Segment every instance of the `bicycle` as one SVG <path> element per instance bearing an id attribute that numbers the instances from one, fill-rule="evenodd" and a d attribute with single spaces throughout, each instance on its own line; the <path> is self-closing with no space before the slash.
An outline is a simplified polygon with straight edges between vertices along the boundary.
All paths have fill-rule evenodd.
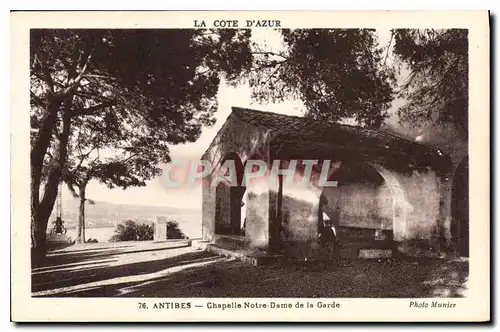
<path id="1" fill-rule="evenodd" d="M 67 233 L 67 229 L 64 227 L 63 223 L 64 223 L 60 217 L 56 217 L 58 218 L 53 222 L 54 225 L 50 233 L 53 235 L 60 234 L 64 235 Z"/>

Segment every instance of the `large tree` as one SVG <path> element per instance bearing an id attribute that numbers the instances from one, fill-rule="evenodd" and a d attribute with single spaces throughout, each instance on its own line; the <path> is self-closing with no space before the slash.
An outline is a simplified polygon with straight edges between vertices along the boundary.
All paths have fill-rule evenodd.
<path id="1" fill-rule="evenodd" d="M 422 29 L 398 29 L 392 31 L 392 37 L 394 41 L 393 52 L 404 64 L 408 68 L 410 75 L 401 88 L 400 96 L 408 101 L 398 110 L 400 119 L 404 122 L 414 126 L 418 126 L 451 124 L 461 132 L 463 136 L 467 137 L 468 119 L 468 31 L 464 29 L 448 29 L 444 30 Z"/>
<path id="2" fill-rule="evenodd" d="M 85 205 L 89 201 L 87 197 L 87 186 L 91 180 L 96 180 L 110 188 L 119 187 L 125 189 L 131 186 L 146 186 L 146 181 L 161 174 L 161 163 L 169 163 L 169 141 L 165 139 L 159 139 L 154 129 L 139 123 L 132 132 L 123 128 L 123 122 L 117 121 L 112 110 L 102 112 L 101 117 L 87 117 L 75 119 L 74 128 L 69 144 L 69 156 L 63 171 L 62 180 L 66 183 L 73 195 L 80 200 L 76 243 L 85 243 Z M 176 127 L 170 130 L 169 135 L 173 136 L 184 131 L 183 127 Z"/>
<path id="3" fill-rule="evenodd" d="M 319 120 L 334 122 L 345 120 L 353 120 L 360 125 L 373 128 L 379 128 L 387 116 L 387 111 L 393 98 L 395 84 L 394 69 L 384 65 L 384 52 L 378 44 L 376 31 L 368 29 L 282 29 L 281 33 L 283 41 L 284 50 L 272 50 L 261 47 L 254 50 L 255 62 L 250 82 L 254 92 L 254 99 L 261 101 L 281 101 L 288 98 L 300 99 L 306 107 L 306 115 Z"/>
<path id="4" fill-rule="evenodd" d="M 251 63 L 251 55 L 249 45 L 250 32 L 246 30 L 134 30 L 72 30 L 68 29 L 50 30 L 31 30 L 30 50 L 31 108 L 31 215 L 32 245 L 36 253 L 44 253 L 47 224 L 57 195 L 58 187 L 72 147 L 70 143 L 75 132 L 84 122 L 87 129 L 97 131 L 109 127 L 104 133 L 121 137 L 127 142 L 135 142 L 133 147 L 147 146 L 153 142 L 152 148 L 159 148 L 158 153 L 165 153 L 153 161 L 167 160 L 168 151 L 165 145 L 193 141 L 199 136 L 201 126 L 213 124 L 213 114 L 216 109 L 216 96 L 221 77 L 233 82 L 240 73 L 248 69 Z M 115 168 L 112 173 L 118 176 L 124 172 Z"/>

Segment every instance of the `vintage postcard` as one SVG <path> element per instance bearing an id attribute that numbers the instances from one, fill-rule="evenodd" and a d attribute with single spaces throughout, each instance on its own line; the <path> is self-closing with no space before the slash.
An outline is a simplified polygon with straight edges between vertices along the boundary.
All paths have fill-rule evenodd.
<path id="1" fill-rule="evenodd" d="M 11 256 L 12 294 L 11 319 L 16 322 L 265 322 L 395 322 L 406 321 L 481 322 L 490 321 L 489 13 L 485 11 L 316 11 L 15 12 L 11 13 L 12 40 L 12 183 Z"/>

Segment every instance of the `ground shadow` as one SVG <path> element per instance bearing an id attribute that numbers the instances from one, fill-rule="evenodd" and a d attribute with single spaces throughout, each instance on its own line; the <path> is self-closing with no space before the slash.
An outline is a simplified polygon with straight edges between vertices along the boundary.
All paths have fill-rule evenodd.
<path id="1" fill-rule="evenodd" d="M 145 244 L 141 250 L 142 245 L 122 245 L 104 248 L 91 248 L 79 250 L 59 250 L 48 253 L 46 257 L 32 261 L 32 270 L 36 271 L 38 269 L 63 265 L 72 264 L 81 264 L 90 260 L 94 260 L 115 255 L 131 254 L 144 252 L 159 251 L 188 247 L 189 245 L 184 243 L 178 244 L 170 245 L 167 247 L 158 247 L 145 249 L 146 245 Z"/>
<path id="2" fill-rule="evenodd" d="M 130 250 L 124 254 L 131 255 L 131 260 L 122 261 L 123 252 L 117 254 L 111 249 L 109 256 L 103 252 L 90 264 L 75 265 L 69 272 L 62 267 L 33 274 L 33 291 L 44 296 L 69 297 L 208 297 L 325 297 L 376 298 L 457 297 L 466 296 L 466 282 L 468 278 L 468 262 L 458 262 L 433 259 L 343 260 L 333 262 L 291 262 L 269 266 L 255 267 L 237 260 L 225 259 L 204 251 L 197 251 L 192 248 L 183 248 L 176 250 Z M 147 255 L 147 261 L 134 262 L 134 255 Z M 72 260 L 82 258 L 82 253 L 76 253 Z"/>
<path id="3" fill-rule="evenodd" d="M 213 255 L 200 251 L 189 252 L 173 256 L 169 253 L 183 249 L 176 248 L 156 248 L 150 249 L 128 251 L 110 250 L 97 254 L 99 255 L 92 254 L 78 253 L 74 255 L 68 254 L 61 257 L 50 257 L 45 265 L 32 270 L 32 292 L 39 292 L 52 289 L 56 289 L 116 278 L 145 274 L 160 271 L 173 266 L 178 266 L 196 262 L 197 259 L 209 257 L 213 257 Z M 142 258 L 139 262 L 133 263 L 133 254 L 147 254 L 147 258 Z"/>

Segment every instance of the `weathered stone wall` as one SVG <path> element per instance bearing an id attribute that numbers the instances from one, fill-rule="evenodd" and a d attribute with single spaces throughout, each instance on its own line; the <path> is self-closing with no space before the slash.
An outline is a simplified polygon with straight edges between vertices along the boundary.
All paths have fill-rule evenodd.
<path id="1" fill-rule="evenodd" d="M 286 252 L 299 256 L 307 257 L 313 255 L 318 249 L 317 241 L 319 198 L 321 193 L 328 199 L 328 206 L 325 212 L 337 225 L 345 230 L 351 229 L 376 229 L 391 230 L 395 241 L 407 243 L 423 243 L 431 249 L 434 245 L 439 224 L 440 212 L 440 181 L 434 172 L 430 171 L 405 175 L 394 172 L 377 165 L 376 168 L 385 180 L 383 184 L 361 183 L 347 183 L 337 188 L 326 188 L 322 190 L 314 186 L 306 188 L 283 184 L 283 212 L 282 239 Z M 334 214 L 338 210 L 338 217 Z"/>
<path id="2" fill-rule="evenodd" d="M 214 140 L 202 159 L 211 161 L 213 169 L 219 169 L 221 159 L 231 151 L 237 154 L 244 164 L 249 157 L 269 162 L 269 130 L 248 125 L 231 115 L 224 126 Z M 250 181 L 245 192 L 245 208 L 241 211 L 246 214 L 245 235 L 250 246 L 261 248 L 266 247 L 268 243 L 269 213 L 269 187 L 267 183 L 261 184 Z M 203 222 L 203 238 L 210 241 L 214 239 L 217 200 L 216 187 L 212 183 L 216 175 L 213 173 L 206 177 L 203 183 Z M 230 201 L 230 195 L 219 196 L 219 206 L 225 206 L 229 215 Z"/>
<path id="3" fill-rule="evenodd" d="M 422 128 L 417 128 L 409 126 L 405 127 L 397 126 L 394 131 L 399 134 L 412 140 L 419 135 L 419 142 L 430 145 L 435 146 L 451 158 L 452 166 L 449 172 L 447 180 L 443 178 L 440 181 L 440 195 L 441 205 L 440 210 L 439 231 L 443 244 L 450 249 L 453 245 L 451 237 L 451 226 L 452 222 L 451 213 L 451 188 L 455 171 L 460 162 L 468 155 L 468 137 L 459 131 L 452 125 L 441 124 L 437 125 L 429 124 Z"/>
<path id="4" fill-rule="evenodd" d="M 399 242 L 420 242 L 425 243 L 429 248 L 435 245 L 439 232 L 441 213 L 440 202 L 442 202 L 441 191 L 441 181 L 434 171 L 430 170 L 423 172 L 419 172 L 415 171 L 411 174 L 403 174 L 391 171 L 379 165 L 373 165 L 383 177 L 390 189 L 393 199 L 394 212 L 393 216 L 394 234 L 394 239 Z"/>
<path id="5" fill-rule="evenodd" d="M 319 192 L 309 188 L 303 190 L 284 187 L 283 190 L 282 221 L 282 230 L 281 239 L 286 253 L 293 256 L 308 257 L 317 247 L 318 220 Z"/>
<path id="6" fill-rule="evenodd" d="M 336 224 L 346 227 L 352 227 L 389 230 L 393 228 L 393 199 L 389 187 L 385 183 L 380 186 L 369 183 L 349 183 L 337 188 L 324 188 L 323 195 L 327 198 L 328 202 L 326 213 Z"/>
<path id="7" fill-rule="evenodd" d="M 440 181 L 434 172 L 430 171 L 423 173 L 415 172 L 410 176 L 399 176 L 400 181 L 405 190 L 409 204 L 410 204 L 406 223 L 406 231 L 403 237 L 407 240 L 435 240 L 434 237 L 437 236 L 438 228 L 438 224 L 440 216 Z"/>
<path id="8" fill-rule="evenodd" d="M 386 184 L 379 186 L 368 183 L 355 183 L 345 185 L 340 188 L 341 194 L 340 225 L 352 227 L 389 230 L 393 228 L 393 222 L 392 218 L 393 210 L 392 197 L 388 187 Z"/>
<path id="9" fill-rule="evenodd" d="M 318 219 L 320 196 L 323 188 L 318 186 L 318 181 L 320 174 L 320 169 L 314 168 L 311 175 L 311 183 L 307 186 L 291 182 L 284 181 L 282 187 L 282 226 L 281 237 L 282 245 L 286 253 L 294 256 L 298 258 L 304 258 L 314 256 L 319 249 L 317 240 L 318 232 Z M 332 163 L 330 166 L 329 175 L 339 167 L 339 163 Z"/>
<path id="10" fill-rule="evenodd" d="M 228 232 L 231 228 L 231 197 L 230 199 L 231 192 L 231 188 L 227 184 L 221 183 L 216 186 L 215 211 L 215 218 L 217 218 L 217 222 L 215 225 L 215 232 L 219 234 L 228 234 Z"/>
<path id="11" fill-rule="evenodd" d="M 267 182 L 263 181 L 250 181 L 247 187 L 246 200 L 247 207 L 246 208 L 246 215 L 245 236 L 249 242 L 250 246 L 255 248 L 266 249 L 269 244 L 269 191 Z"/>
<path id="12" fill-rule="evenodd" d="M 452 188 L 455 182 L 463 180 L 456 177 L 458 165 L 467 158 L 466 151 L 460 156 L 463 159 L 454 158 L 454 164 L 447 177 L 441 180 L 440 191 L 441 198 L 440 215 L 440 234 L 442 238 L 442 244 L 450 250 L 454 250 L 457 243 L 453 243 L 452 234 L 452 224 L 458 220 L 454 221 L 452 217 L 452 204 L 456 204 L 452 200 L 453 195 Z M 468 185 L 466 190 L 469 190 Z"/>

